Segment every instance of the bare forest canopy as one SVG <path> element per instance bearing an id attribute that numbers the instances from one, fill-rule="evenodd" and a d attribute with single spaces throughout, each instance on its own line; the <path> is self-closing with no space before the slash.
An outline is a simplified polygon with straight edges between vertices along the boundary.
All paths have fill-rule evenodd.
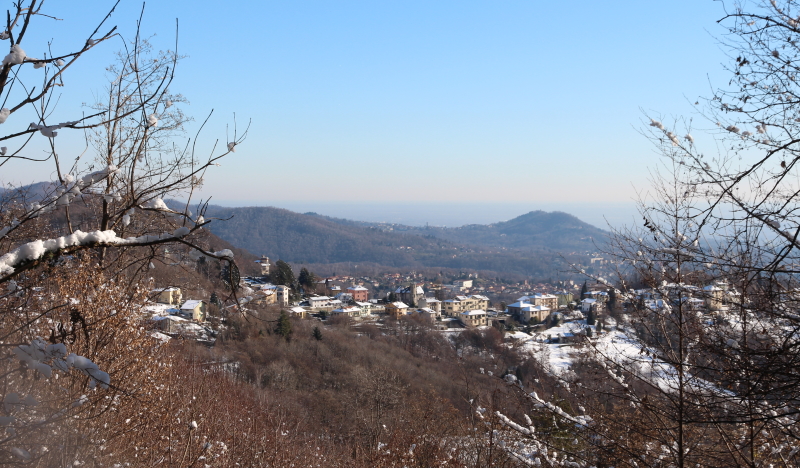
<path id="1" fill-rule="evenodd" d="M 396 268 L 414 268 L 427 267 L 482 270 L 538 278 L 550 277 L 553 271 L 569 270 L 567 261 L 579 254 L 598 250 L 591 242 L 592 236 L 605 236 L 604 232 L 563 213 L 534 212 L 507 222 L 486 226 L 473 225 L 455 229 L 437 228 L 432 229 L 379 225 L 325 217 L 313 214 L 301 214 L 278 208 L 268 207 L 227 208 L 211 205 L 207 212 L 210 217 L 225 218 L 225 222 L 213 223 L 210 230 L 232 244 L 258 254 L 303 264 L 328 264 L 344 262 L 366 262 Z M 581 249 L 547 248 L 547 239 L 561 238 L 559 247 L 574 245 Z M 532 240 L 527 244 L 523 241 L 526 236 Z"/>

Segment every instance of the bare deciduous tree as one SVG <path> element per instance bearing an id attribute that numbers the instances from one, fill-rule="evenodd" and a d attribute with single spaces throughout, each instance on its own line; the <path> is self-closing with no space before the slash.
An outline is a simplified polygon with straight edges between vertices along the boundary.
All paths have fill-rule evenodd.
<path id="1" fill-rule="evenodd" d="M 205 204 L 199 203 L 196 215 L 189 210 L 195 190 L 202 184 L 206 171 L 243 141 L 247 133 L 233 129 L 233 137 L 201 159 L 196 152 L 195 137 L 178 143 L 186 119 L 179 106 L 186 99 L 170 90 L 179 56 L 177 50 L 155 53 L 151 45 L 140 37 L 141 18 L 135 39 L 125 42 L 115 64 L 107 69 L 110 81 L 104 99 L 96 104 L 90 116 L 76 110 L 74 120 L 58 123 L 51 121 L 58 100 L 54 92 L 82 93 L 88 90 L 65 87 L 63 78 L 72 65 L 96 48 L 118 38 L 115 28 L 106 26 L 114 7 L 80 45 L 39 59 L 27 57 L 22 45 L 28 31 L 54 19 L 47 15 L 40 0 L 14 3 L 0 41 L 8 42 L 9 51 L 0 68 L 1 123 L 10 130 L 1 139 L 0 168 L 13 159 L 31 165 L 51 164 L 56 178 L 35 192 L 22 187 L 10 187 L 0 196 L 0 313 L 0 338 L 7 357 L 1 365 L 3 405 L 0 423 L 6 434 L 0 438 L 0 463 L 70 464 L 84 456 L 98 457 L 105 441 L 124 436 L 127 431 L 107 428 L 120 404 L 146 401 L 164 380 L 153 375 L 151 367 L 161 365 L 156 357 L 157 343 L 142 330 L 142 308 L 150 285 L 145 275 L 157 262 L 165 260 L 167 246 L 191 259 L 216 259 L 228 264 L 228 271 L 236 271 L 231 251 L 209 252 L 200 238 L 202 228 L 213 220 L 204 218 Z M 73 162 L 66 163 L 58 156 L 59 133 L 75 131 L 86 135 L 86 151 Z M 44 158 L 31 158 L 25 149 L 41 140 L 48 149 Z M 188 200 L 185 206 L 173 210 L 163 200 L 170 197 Z M 18 115 L 36 114 L 36 123 L 22 124 Z"/>

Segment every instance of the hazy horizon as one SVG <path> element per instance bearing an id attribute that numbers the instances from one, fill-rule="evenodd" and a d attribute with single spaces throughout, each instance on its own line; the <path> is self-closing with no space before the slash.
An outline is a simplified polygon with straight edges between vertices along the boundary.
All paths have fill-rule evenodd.
<path id="1" fill-rule="evenodd" d="M 727 59 L 712 36 L 726 31 L 713 25 L 726 12 L 717 2 L 621 3 L 442 2 L 245 2 L 248 15 L 210 3 L 179 0 L 146 4 L 141 29 L 156 50 L 175 48 L 175 17 L 180 19 L 179 52 L 189 57 L 179 63 L 171 90 L 190 100 L 175 106 L 192 117 L 176 146 L 193 137 L 213 108 L 214 112 L 197 142 L 198 155 L 222 150 L 233 136 L 235 114 L 239 133 L 250 122 L 248 138 L 206 176 L 200 196 L 234 200 L 290 200 L 272 203 L 295 207 L 294 199 L 313 204 L 322 199 L 345 204 L 360 197 L 389 204 L 423 204 L 427 200 L 483 200 L 501 208 L 508 201 L 551 207 L 584 202 L 625 203 L 648 185 L 649 168 L 659 164 L 651 143 L 639 133 L 647 114 L 664 117 L 692 113 L 691 102 L 726 81 L 717 64 Z M 98 45 L 64 74 L 71 91 L 63 94 L 48 121 L 71 121 L 87 111 L 113 77 L 102 71 L 135 32 L 142 5 L 122 1 L 109 20 L 121 35 Z M 92 1 L 79 16 L 70 2 L 47 4 L 52 16 L 67 19 L 27 33 L 25 50 L 38 57 L 51 47 L 59 54 L 87 40 L 79 32 L 94 29 L 114 2 Z M 81 171 L 94 162 L 96 149 L 86 143 L 83 131 L 61 130 L 56 141 L 67 172 L 75 158 Z M 2 182 L 21 184 L 58 178 L 53 164 L 29 165 L 26 160 L 13 160 L 4 166 Z M 4 124 L 11 131 L 22 131 L 39 116 L 17 113 Z M 23 156 L 34 157 L 50 148 L 46 139 L 35 138 Z M 196 79 L 218 67 L 221 74 L 216 80 Z M 386 219 L 426 220 L 397 212 Z M 682 34 L 673 34 L 678 23 Z"/>
<path id="2" fill-rule="evenodd" d="M 212 200 L 211 204 L 228 207 L 277 207 L 300 213 L 314 212 L 320 215 L 366 222 L 380 222 L 402 224 L 413 226 L 423 226 L 427 224 L 434 226 L 456 227 L 471 224 L 488 224 L 507 221 L 532 211 L 560 211 L 572 215 L 585 222 L 602 229 L 617 228 L 634 223 L 637 215 L 635 202 L 595 202 L 569 203 L 547 202 L 407 202 L 357 201 L 332 202 L 328 201 L 276 201 L 270 202 L 247 200 Z"/>

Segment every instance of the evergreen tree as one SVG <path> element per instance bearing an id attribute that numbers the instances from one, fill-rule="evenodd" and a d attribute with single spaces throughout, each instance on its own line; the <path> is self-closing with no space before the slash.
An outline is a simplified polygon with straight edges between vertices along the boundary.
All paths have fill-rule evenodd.
<path id="1" fill-rule="evenodd" d="M 317 341 L 321 341 L 322 339 L 322 335 L 321 331 L 318 326 L 315 326 L 313 330 L 313 334 L 312 335 Z"/>
<path id="2" fill-rule="evenodd" d="M 277 285 L 284 285 L 294 287 L 296 280 L 290 265 L 286 262 L 282 260 L 278 260 L 275 266 L 276 268 L 273 274 L 273 282 Z"/>
<path id="3" fill-rule="evenodd" d="M 613 288 L 609 288 L 608 293 L 609 297 L 608 306 L 609 311 L 613 312 L 616 308 L 617 302 L 616 290 Z"/>
<path id="4" fill-rule="evenodd" d="M 216 305 L 217 307 L 221 307 L 221 303 L 216 292 L 215 291 L 211 293 L 210 300 L 209 299 L 210 304 Z"/>
<path id="5" fill-rule="evenodd" d="M 288 342 L 291 340 L 292 330 L 292 326 L 290 321 L 288 315 L 285 310 L 281 310 L 280 314 L 276 328 L 275 333 L 281 336 Z"/>
<path id="6" fill-rule="evenodd" d="M 314 290 L 316 279 L 316 275 L 308 270 L 307 268 L 303 267 L 300 272 L 298 277 L 298 281 L 299 285 L 303 287 L 306 292 L 307 293 Z"/>
<path id="7" fill-rule="evenodd" d="M 593 331 L 592 327 L 587 327 L 586 330 L 586 334 L 589 338 L 593 337 Z"/>
<path id="8" fill-rule="evenodd" d="M 580 293 L 580 298 L 581 300 L 584 299 L 584 295 L 587 293 L 588 289 L 587 283 L 586 280 L 585 280 Z"/>
<path id="9" fill-rule="evenodd" d="M 596 314 L 593 308 L 591 306 L 587 314 L 587 325 L 595 325 L 596 321 Z"/>

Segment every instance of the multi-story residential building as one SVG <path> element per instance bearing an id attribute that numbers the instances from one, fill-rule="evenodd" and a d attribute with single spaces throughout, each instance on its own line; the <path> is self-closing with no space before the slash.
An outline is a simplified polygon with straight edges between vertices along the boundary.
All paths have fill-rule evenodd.
<path id="1" fill-rule="evenodd" d="M 290 294 L 291 288 L 287 286 L 283 285 L 278 285 L 275 287 L 276 293 L 276 299 L 277 304 L 283 307 L 289 305 L 290 299 Z"/>
<path id="2" fill-rule="evenodd" d="M 581 310 L 583 313 L 596 312 L 603 310 L 604 303 L 596 299 L 588 298 L 581 301 Z"/>
<path id="3" fill-rule="evenodd" d="M 174 287 L 167 287 L 169 288 L 157 289 L 150 292 L 156 295 L 156 302 L 164 304 L 175 305 L 182 303 L 182 293 L 180 288 Z"/>
<path id="4" fill-rule="evenodd" d="M 330 297 L 326 296 L 313 296 L 307 298 L 308 306 L 313 310 L 319 310 L 326 307 L 330 307 L 334 300 Z M 337 300 L 337 303 L 341 304 L 341 302 Z"/>
<path id="5" fill-rule="evenodd" d="M 559 304 L 558 296 L 550 294 L 534 293 L 535 294 L 520 297 L 517 302 L 524 302 L 529 303 L 533 305 L 541 305 L 549 308 L 550 309 L 557 309 Z"/>
<path id="6" fill-rule="evenodd" d="M 199 300 L 186 300 L 182 305 L 180 309 L 180 315 L 190 316 L 194 321 L 202 322 L 206 320 L 206 311 L 207 309 L 205 301 Z"/>
<path id="7" fill-rule="evenodd" d="M 273 304 L 277 303 L 277 291 L 274 289 L 261 289 L 256 291 L 253 300 L 254 304 L 262 304 L 266 305 Z"/>
<path id="8" fill-rule="evenodd" d="M 597 302 L 604 304 L 608 302 L 609 298 L 609 294 L 605 291 L 587 291 L 584 295 L 584 299 L 588 298 L 597 300 Z"/>
<path id="9" fill-rule="evenodd" d="M 562 291 L 558 291 L 553 294 L 557 297 L 557 304 L 559 307 L 566 306 L 570 303 L 574 301 L 574 295 L 571 291 L 563 290 Z"/>
<path id="10" fill-rule="evenodd" d="M 454 298 L 443 301 L 442 306 L 442 312 L 449 316 L 458 317 L 461 312 L 472 310 L 486 310 L 489 305 L 489 300 L 486 296 L 478 295 L 473 295 L 471 296 L 457 296 Z"/>
<path id="11" fill-rule="evenodd" d="M 340 316 L 357 317 L 361 315 L 361 308 L 354 306 L 347 306 L 338 308 L 331 311 L 331 315 L 336 316 Z"/>
<path id="12" fill-rule="evenodd" d="M 429 308 L 434 311 L 437 315 L 441 315 L 442 309 L 442 301 L 439 300 L 433 297 L 426 297 L 419 300 L 418 307 L 423 308 Z"/>
<path id="13" fill-rule="evenodd" d="M 388 315 L 398 318 L 404 315 L 408 315 L 410 310 L 411 310 L 405 303 L 397 301 L 399 302 L 393 302 L 385 305 L 385 310 Z"/>
<path id="14" fill-rule="evenodd" d="M 350 294 L 355 302 L 367 302 L 369 298 L 369 290 L 362 286 L 358 285 L 354 285 L 346 288 L 346 293 Z"/>
<path id="15" fill-rule="evenodd" d="M 533 318 L 540 322 L 545 320 L 550 314 L 552 310 L 551 308 L 543 305 L 535 305 L 528 302 L 517 302 L 507 306 L 507 310 L 508 314 L 513 316 L 517 320 L 523 323 L 528 323 Z"/>
<path id="16" fill-rule="evenodd" d="M 293 316 L 301 318 L 306 318 L 308 313 L 308 312 L 305 308 L 298 306 L 288 309 L 287 312 L 292 316 Z"/>
<path id="17" fill-rule="evenodd" d="M 354 304 L 361 309 L 361 315 L 364 316 L 370 315 L 372 312 L 373 304 L 370 302 L 358 302 L 358 301 Z"/>
<path id="18" fill-rule="evenodd" d="M 487 325 L 487 315 L 485 310 L 467 310 L 459 313 L 459 317 L 464 324 L 468 327 L 472 327 L 483 326 Z"/>

